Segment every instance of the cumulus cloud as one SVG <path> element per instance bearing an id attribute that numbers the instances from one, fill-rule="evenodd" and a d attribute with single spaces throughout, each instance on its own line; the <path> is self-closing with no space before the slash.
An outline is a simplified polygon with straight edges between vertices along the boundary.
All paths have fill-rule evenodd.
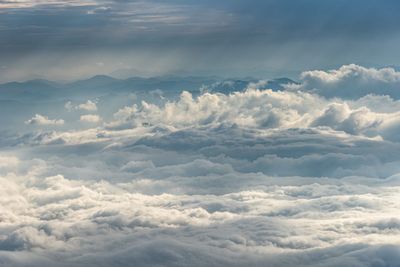
<path id="1" fill-rule="evenodd" d="M 400 73 L 396 72 L 393 68 L 383 68 L 379 69 L 373 68 L 367 68 L 355 64 L 343 65 L 339 69 L 335 70 L 325 71 L 318 70 L 310 71 L 303 72 L 300 79 L 305 80 L 309 79 L 314 80 L 318 80 L 325 83 L 336 83 L 346 79 L 356 78 L 356 79 L 368 81 L 379 81 L 387 83 L 395 83 L 400 82 Z"/>
<path id="2" fill-rule="evenodd" d="M 370 94 L 383 95 L 388 95 L 397 99 L 400 99 L 400 93 L 399 89 L 400 81 L 400 73 L 392 68 L 368 68 L 353 64 L 348 65 L 344 65 L 338 69 L 326 71 L 322 70 L 305 71 L 301 74 L 300 79 L 302 83 L 300 86 L 289 86 L 289 88 L 305 90 L 317 93 L 324 96 L 331 97 L 351 98 L 354 99 Z"/>
<path id="3" fill-rule="evenodd" d="M 40 115 L 41 114 L 36 114 L 35 116 L 25 122 L 25 124 L 36 125 L 62 125 L 64 124 L 64 120 L 60 119 L 50 119 L 46 116 Z"/>
<path id="4" fill-rule="evenodd" d="M 97 110 L 97 106 L 95 102 L 93 102 L 90 100 L 89 99 L 86 103 L 80 104 L 78 105 L 78 109 L 89 111 L 95 111 Z"/>
<path id="5" fill-rule="evenodd" d="M 76 110 L 93 111 L 97 111 L 97 107 L 96 103 L 90 100 L 87 100 L 87 102 L 76 105 L 75 105 L 70 101 L 66 102 L 64 106 L 66 110 L 71 111 Z"/>
<path id="6" fill-rule="evenodd" d="M 80 121 L 85 122 L 93 123 L 97 123 L 101 121 L 101 120 L 100 116 L 91 114 L 86 114 L 88 115 L 84 115 L 80 116 Z"/>
<path id="7" fill-rule="evenodd" d="M 194 98 L 190 92 L 183 92 L 178 100 L 173 102 L 167 102 L 162 106 L 157 105 L 143 101 L 138 105 L 124 107 L 114 114 L 115 121 L 107 122 L 106 129 L 126 129 L 134 127 L 162 125 L 166 127 L 172 127 L 176 130 L 192 126 L 213 126 L 221 124 L 236 125 L 243 127 L 249 127 L 261 129 L 285 129 L 296 128 L 325 127 L 355 135 L 362 135 L 370 137 L 384 137 L 389 140 L 397 138 L 391 129 L 398 126 L 399 111 L 396 105 L 400 102 L 387 98 L 378 104 L 373 96 L 363 98 L 356 101 L 347 101 L 339 99 L 326 99 L 317 95 L 304 92 L 261 90 L 257 88 L 254 83 L 244 92 L 236 92 L 228 95 L 216 93 L 206 93 Z M 385 101 L 394 107 L 390 110 Z"/>
<path id="8" fill-rule="evenodd" d="M 191 93 L 184 91 L 180 96 L 179 100 L 175 102 L 168 102 L 162 107 L 143 101 L 140 106 L 135 105 L 131 107 L 125 107 L 114 114 L 117 121 L 110 122 L 109 127 L 130 127 L 143 124 L 152 125 L 164 124 L 180 128 L 192 125 L 210 125 L 222 123 L 228 123 L 246 126 L 274 128 L 283 127 L 287 128 L 292 127 L 301 127 L 309 121 L 308 111 L 312 112 L 308 107 L 314 106 L 320 108 L 325 104 L 325 100 L 321 99 L 316 96 L 305 93 L 297 93 L 275 92 L 271 90 L 260 90 L 250 87 L 246 92 L 237 92 L 229 95 L 214 93 L 206 93 L 194 98 Z"/>

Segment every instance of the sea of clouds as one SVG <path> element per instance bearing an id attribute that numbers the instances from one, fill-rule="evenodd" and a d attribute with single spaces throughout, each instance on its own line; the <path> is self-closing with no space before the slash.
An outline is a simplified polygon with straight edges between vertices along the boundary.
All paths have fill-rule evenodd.
<path id="1" fill-rule="evenodd" d="M 65 101 L 65 114 L 76 113 L 81 126 L 63 117 L 54 117 L 51 113 L 35 114 L 20 123 L 31 129 L 28 133 L 2 134 L 0 157 L 0 266 L 248 266 L 400 266 L 400 99 L 400 73 L 390 68 L 377 69 L 348 65 L 330 71 L 308 71 L 301 74 L 298 83 L 285 84 L 281 91 L 265 88 L 266 81 L 251 82 L 242 90 L 225 94 L 213 92 L 205 86 L 197 96 L 181 89 L 177 98 L 164 98 L 162 90 L 156 94 L 157 101 L 132 101 L 131 105 L 121 106 L 107 119 L 100 115 L 101 108 L 93 98 L 82 101 Z"/>

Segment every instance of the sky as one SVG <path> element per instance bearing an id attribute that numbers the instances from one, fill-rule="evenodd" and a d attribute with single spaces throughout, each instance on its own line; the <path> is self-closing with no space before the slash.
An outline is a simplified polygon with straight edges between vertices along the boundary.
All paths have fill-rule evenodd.
<path id="1" fill-rule="evenodd" d="M 112 75 L 116 77 L 172 75 L 216 75 L 226 77 L 238 77 L 253 76 L 263 78 L 282 76 L 296 77 L 303 70 L 337 68 L 344 64 L 356 63 L 366 66 L 396 66 L 400 56 L 397 48 L 400 40 L 398 15 L 400 8 L 398 1 L 387 0 L 383 1 L 371 0 L 360 1 L 330 0 L 323 1 L 309 0 L 290 1 L 286 0 L 188 1 L 173 0 L 169 1 L 133 1 L 125 0 L 113 1 L 91 0 L 83 1 L 7 0 L 0 2 L 0 56 L 1 68 L 0 81 L 24 80 L 38 78 L 72 81 L 100 74 Z"/>
<path id="2" fill-rule="evenodd" d="M 64 0 L 0 0 L 0 267 L 123 267 L 132 266 L 199 267 L 252 266 L 293 267 L 400 267 L 400 132 L 399 7 L 399 1 L 301 0 L 140 1 Z"/>

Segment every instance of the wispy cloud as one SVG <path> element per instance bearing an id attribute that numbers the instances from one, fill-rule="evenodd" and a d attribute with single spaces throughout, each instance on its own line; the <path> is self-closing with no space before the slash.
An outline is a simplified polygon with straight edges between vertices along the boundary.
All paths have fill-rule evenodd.
<path id="1" fill-rule="evenodd" d="M 83 0 L 85 1 L 79 0 L 53 0 L 55 1 L 49 0 L 7 0 L 3 1 L 0 1 L 0 8 L 7 9 L 31 8 L 41 6 L 55 6 L 59 7 L 78 6 L 86 6 L 97 5 L 97 1 Z"/>

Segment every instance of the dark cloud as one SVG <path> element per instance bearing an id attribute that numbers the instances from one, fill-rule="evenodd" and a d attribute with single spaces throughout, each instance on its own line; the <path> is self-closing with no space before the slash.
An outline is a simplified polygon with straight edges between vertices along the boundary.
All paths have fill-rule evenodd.
<path id="1" fill-rule="evenodd" d="M 126 71 L 132 76 L 138 74 L 134 71 L 140 68 L 141 74 L 200 73 L 233 76 L 257 75 L 262 77 L 276 75 L 294 75 L 307 68 L 330 67 L 350 62 L 378 65 L 395 65 L 398 60 L 398 13 L 400 6 L 396 1 L 387 1 L 383 4 L 374 0 L 362 1 L 271 1 L 180 1 L 155 1 L 96 1 L 12 2 L 11 7 L 4 3 L 1 8 L 0 35 L 0 56 L 3 70 L 0 79 L 4 81 L 27 79 L 34 76 L 61 79 L 75 79 L 100 73 L 110 73 Z"/>

